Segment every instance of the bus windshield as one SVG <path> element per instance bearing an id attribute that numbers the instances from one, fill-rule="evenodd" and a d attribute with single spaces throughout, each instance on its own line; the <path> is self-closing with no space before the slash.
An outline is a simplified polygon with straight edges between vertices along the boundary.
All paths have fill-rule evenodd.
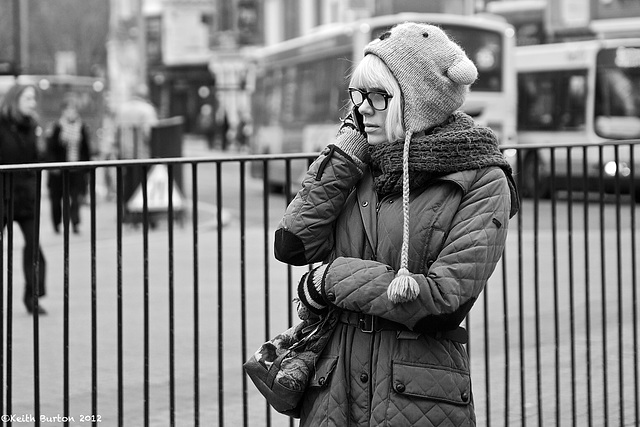
<path id="1" fill-rule="evenodd" d="M 640 138 L 640 48 L 634 47 L 618 47 L 610 49 L 602 49 L 597 56 L 597 70 L 595 96 L 595 129 L 597 134 L 606 138 Z"/>

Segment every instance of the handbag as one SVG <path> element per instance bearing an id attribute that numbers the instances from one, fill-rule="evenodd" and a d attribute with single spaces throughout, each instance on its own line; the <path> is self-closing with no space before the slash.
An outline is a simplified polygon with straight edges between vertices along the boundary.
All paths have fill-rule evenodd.
<path id="1" fill-rule="evenodd" d="M 271 407 L 280 413 L 293 417 L 299 417 L 298 407 L 304 394 L 315 371 L 315 364 L 324 349 L 334 330 L 339 318 L 335 313 L 331 312 L 323 316 L 305 320 L 281 333 L 263 344 L 243 365 L 244 370 Z"/>

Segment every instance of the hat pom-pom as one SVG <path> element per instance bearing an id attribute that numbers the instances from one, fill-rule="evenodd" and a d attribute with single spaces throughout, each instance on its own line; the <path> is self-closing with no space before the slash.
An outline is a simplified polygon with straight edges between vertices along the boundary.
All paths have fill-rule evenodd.
<path id="1" fill-rule="evenodd" d="M 401 268 L 396 276 L 390 284 L 387 290 L 387 295 L 391 302 L 396 303 L 400 303 L 409 302 L 415 300 L 419 294 L 420 290 L 417 282 L 411 275 L 408 269 L 404 268 Z"/>
<path id="2" fill-rule="evenodd" d="M 476 80 L 478 75 L 477 70 L 475 66 L 472 61 L 465 57 L 457 62 L 447 70 L 447 74 L 451 80 L 452 80 L 456 83 L 463 85 L 471 85 Z"/>

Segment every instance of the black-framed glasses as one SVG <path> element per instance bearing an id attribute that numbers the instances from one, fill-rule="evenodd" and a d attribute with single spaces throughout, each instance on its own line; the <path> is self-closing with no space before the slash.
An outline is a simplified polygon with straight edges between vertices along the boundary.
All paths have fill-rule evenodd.
<path id="1" fill-rule="evenodd" d="M 369 104 L 374 110 L 381 111 L 385 110 L 388 106 L 389 99 L 393 97 L 393 96 L 381 91 L 372 91 L 368 92 L 355 88 L 350 87 L 348 90 L 352 102 L 356 107 L 360 107 L 365 100 L 367 100 Z"/>

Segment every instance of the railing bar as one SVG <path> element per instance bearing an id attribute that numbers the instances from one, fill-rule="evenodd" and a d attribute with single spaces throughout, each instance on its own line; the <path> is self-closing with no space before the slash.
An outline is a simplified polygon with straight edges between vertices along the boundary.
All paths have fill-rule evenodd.
<path id="1" fill-rule="evenodd" d="M 192 216 L 193 260 L 193 312 L 194 334 L 194 427 L 199 427 L 200 423 L 200 373 L 199 342 L 200 329 L 199 318 L 199 242 L 198 238 L 199 228 L 198 203 L 199 194 L 198 193 L 198 162 L 191 163 L 192 168 Z"/>
<path id="2" fill-rule="evenodd" d="M 269 276 L 270 272 L 269 267 L 269 259 L 270 253 L 269 240 L 269 196 L 270 192 L 269 183 L 269 163 L 265 159 L 263 162 L 263 240 L 264 244 L 263 248 L 264 264 L 264 275 L 265 279 L 264 284 L 264 303 L 265 311 L 264 315 L 265 335 L 265 341 L 270 339 L 270 306 L 269 297 L 270 287 Z M 269 405 L 265 401 L 266 419 L 266 423 L 267 427 L 271 427 L 271 413 Z"/>
<path id="3" fill-rule="evenodd" d="M 510 345 L 508 297 L 507 262 L 507 255 L 506 250 L 503 250 L 502 259 L 502 269 L 503 305 L 503 316 L 504 328 L 503 332 L 505 353 L 504 374 L 505 379 L 504 382 L 504 419 L 505 425 L 509 425 L 510 401 L 510 369 L 511 365 L 510 358 Z"/>
<path id="4" fill-rule="evenodd" d="M 0 227 L 0 271 L 4 271 L 4 240 L 5 236 L 4 232 L 6 219 L 5 218 L 5 199 L 8 195 L 4 194 L 5 184 L 5 174 L 0 172 L 0 212 L 3 216 L 3 222 L 2 227 Z M 5 395 L 5 359 L 4 357 L 5 351 L 4 345 L 0 353 L 0 399 L 2 402 L 2 413 L 5 414 L 10 413 L 5 410 L 6 406 Z M 0 274 L 0 307 L 4 308 L 5 301 L 4 300 L 5 285 L 4 280 L 4 274 Z M 5 325 L 4 318 L 4 310 L 0 310 L 0 343 L 5 343 L 4 329 Z M 7 342 L 7 348 L 10 346 Z M 7 301 L 7 305 L 9 305 L 9 301 Z M 7 317 L 7 324 L 9 320 Z"/>
<path id="5" fill-rule="evenodd" d="M 173 198 L 174 178 L 174 164 L 169 164 L 167 169 L 168 171 L 168 184 L 167 188 L 168 194 L 168 223 L 167 227 L 168 231 L 168 259 L 169 267 L 168 271 L 169 277 L 168 289 L 169 297 L 169 391 L 170 426 L 175 427 L 175 354 L 175 320 L 174 279 L 175 274 L 174 267 L 174 202 Z"/>
<path id="6" fill-rule="evenodd" d="M 586 371 L 587 393 L 587 419 L 589 427 L 593 425 L 593 411 L 592 378 L 591 372 L 592 368 L 591 337 L 591 308 L 590 274 L 585 274 L 585 330 L 586 352 Z M 589 240 L 590 233 L 589 220 L 589 211 L 590 207 L 589 194 L 589 173 L 588 157 L 589 151 L 587 146 L 582 147 L 583 155 L 582 174 L 583 172 L 583 198 L 585 202 L 583 211 L 584 254 L 585 273 L 590 271 L 590 263 Z"/>
<path id="7" fill-rule="evenodd" d="M 504 354 L 505 359 L 504 366 L 504 421 L 504 425 L 509 425 L 510 401 L 510 370 L 511 366 L 510 357 L 509 309 L 508 290 L 508 280 L 507 257 L 506 249 L 504 249 L 502 253 L 502 263 L 501 267 L 502 273 L 503 316 L 503 324 Z M 518 221 L 520 221 L 520 215 L 518 215 Z M 520 206 L 522 206 L 520 199 L 519 201 Z M 519 226 L 517 230 L 521 230 Z"/>
<path id="8" fill-rule="evenodd" d="M 534 219 L 533 223 L 534 241 L 534 269 L 533 273 L 534 277 L 534 317 L 536 357 L 535 356 L 536 370 L 536 397 L 538 412 L 538 426 L 542 427 L 543 419 L 542 389 L 541 382 L 542 382 L 540 342 L 541 331 L 540 320 L 540 294 L 539 271 L 539 252 L 540 248 L 539 241 L 539 214 L 540 196 L 537 184 L 534 190 Z M 534 182 L 539 183 L 539 171 L 540 161 L 538 156 L 534 156 Z"/>
<path id="9" fill-rule="evenodd" d="M 144 423 L 145 427 L 149 427 L 150 417 L 149 361 L 150 363 L 149 308 L 149 243 L 148 239 L 149 231 L 148 189 L 148 166 L 142 165 L 141 184 L 143 204 L 142 209 L 143 257 L 143 387 L 144 409 Z"/>
<path id="10" fill-rule="evenodd" d="M 622 252 L 621 229 L 621 206 L 620 183 L 620 158 L 619 145 L 614 146 L 614 158 L 616 166 L 616 172 L 614 178 L 616 229 L 616 265 L 617 269 L 618 317 L 618 374 L 620 425 L 625 425 L 625 415 L 624 411 L 625 407 L 624 396 L 624 373 L 623 318 L 624 311 L 623 302 L 622 263 L 621 258 Z"/>
<path id="11" fill-rule="evenodd" d="M 549 189 L 551 208 L 552 262 L 553 292 L 554 330 L 554 361 L 555 367 L 554 372 L 555 394 L 555 415 L 556 425 L 560 425 L 561 406 L 560 399 L 560 350 L 559 309 L 558 298 L 559 300 L 558 265 L 557 221 L 556 172 L 556 149 L 550 149 L 550 176 Z M 571 175 L 567 174 L 567 181 Z"/>
<path id="12" fill-rule="evenodd" d="M 63 354 L 63 412 L 65 416 L 70 416 L 69 399 L 69 343 L 69 295 L 70 291 L 69 284 L 69 237 L 70 193 L 69 189 L 70 179 L 70 174 L 69 170 L 62 170 L 62 180 L 63 190 L 62 194 L 63 222 L 63 244 L 64 248 L 63 252 L 64 256 L 63 261 Z M 66 419 L 63 425 L 68 426 L 68 419 Z"/>
<path id="13" fill-rule="evenodd" d="M 569 185 L 567 203 L 568 251 L 569 301 L 570 329 L 570 350 L 572 405 L 572 419 L 573 426 L 577 426 L 576 377 L 576 352 L 575 313 L 575 301 L 574 276 L 573 257 L 574 253 L 573 246 L 573 240 L 574 236 L 573 229 L 573 190 L 572 185 Z M 573 177 L 572 152 L 572 147 L 567 147 L 567 173 L 568 177 Z M 573 178 L 570 178 L 572 182 L 573 185 Z M 560 425 L 560 419 L 557 424 Z"/>
<path id="14" fill-rule="evenodd" d="M 286 264 L 287 283 L 287 293 L 288 301 L 287 299 L 288 315 L 288 325 L 293 325 L 294 320 L 293 306 L 290 302 L 294 300 L 293 288 L 293 270 L 291 264 Z M 292 199 L 291 189 L 292 185 L 292 176 L 291 178 L 292 169 L 291 165 L 292 161 L 291 159 L 285 159 L 285 174 L 286 180 L 284 192 L 285 196 L 285 209 Z M 289 426 L 294 427 L 294 419 L 289 417 Z"/>
<path id="15" fill-rule="evenodd" d="M 490 332 L 488 310 L 489 312 L 489 300 L 486 288 L 483 294 L 484 308 L 483 312 L 484 332 L 484 346 L 485 382 L 485 411 L 487 423 L 487 427 L 491 427 L 491 402 L 490 365 Z"/>
<path id="16" fill-rule="evenodd" d="M 13 273 L 14 269 L 13 256 L 14 239 L 12 226 L 14 219 L 14 204 L 10 202 L 7 211 L 7 291 L 7 335 L 6 339 L 7 347 L 7 362 L 6 385 L 6 414 L 12 414 L 12 400 L 13 392 L 12 388 L 13 349 Z M 8 176 L 8 186 L 3 188 L 9 191 L 9 195 L 13 199 L 14 189 L 14 174 L 10 173 Z M 11 422 L 7 423 L 10 427 Z"/>
<path id="17" fill-rule="evenodd" d="M 91 294 L 92 342 L 91 346 L 92 360 L 92 372 L 91 376 L 92 390 L 92 414 L 93 425 L 97 425 L 98 407 L 98 354 L 97 350 L 98 346 L 97 309 L 97 252 L 96 241 L 97 237 L 96 228 L 96 170 L 92 168 L 89 175 L 90 181 L 90 223 L 91 233 L 90 237 L 91 241 Z"/>
<path id="18" fill-rule="evenodd" d="M 608 421 L 609 419 L 608 412 L 609 403 L 608 388 L 608 365 L 607 342 L 607 324 L 606 320 L 607 316 L 606 297 L 606 274 L 605 237 L 605 219 L 604 200 L 603 169 L 599 168 L 599 190 L 600 250 L 601 272 L 601 293 L 602 325 L 602 355 L 603 359 L 602 363 L 603 371 L 603 422 L 605 427 L 609 425 Z M 598 146 L 598 154 L 599 164 L 603 164 L 603 146 Z"/>
<path id="19" fill-rule="evenodd" d="M 523 300 L 524 288 L 523 265 L 524 265 L 523 242 L 523 219 L 524 213 L 521 209 L 517 217 L 518 221 L 518 290 L 519 294 L 518 303 L 519 329 L 519 341 L 520 385 L 520 403 L 521 425 L 526 427 L 526 392 L 525 367 L 524 318 L 524 304 Z M 519 171 L 523 171 L 524 157 L 519 150 L 517 161 Z M 518 184 L 521 189 L 523 186 L 523 175 L 518 173 Z"/>
<path id="20" fill-rule="evenodd" d="M 287 295 L 288 299 L 287 303 L 288 311 L 288 325 L 293 325 L 293 305 L 290 303 L 294 298 L 292 282 L 293 282 L 293 277 L 291 265 L 287 263 Z M 285 186 L 284 190 L 285 198 L 285 209 L 292 199 L 291 189 L 292 181 L 291 172 L 292 174 L 291 160 L 287 159 L 285 162 Z"/>
<path id="21" fill-rule="evenodd" d="M 33 252 L 32 254 L 34 263 L 32 296 L 33 300 L 33 332 L 34 354 L 34 406 L 35 426 L 40 426 L 40 349 L 39 326 L 39 304 L 37 295 L 39 286 L 40 268 L 45 268 L 40 263 L 40 245 L 39 240 L 40 208 L 42 173 L 41 169 L 35 173 L 36 181 L 35 214 L 33 242 Z"/>
<path id="22" fill-rule="evenodd" d="M 241 348 L 242 362 L 248 358 L 247 349 L 247 305 L 246 278 L 246 207 L 246 165 L 244 161 L 240 161 L 239 165 L 240 183 L 239 199 L 240 207 L 240 282 L 241 316 Z M 243 403 L 243 426 L 248 427 L 248 387 L 247 380 L 241 365 L 240 367 L 242 381 Z"/>
<path id="23" fill-rule="evenodd" d="M 223 351 L 224 347 L 224 334 L 223 328 L 224 324 L 223 299 L 223 237 L 222 232 L 223 228 L 222 219 L 222 176 L 221 172 L 222 162 L 216 162 L 216 202 L 217 208 L 216 212 L 217 226 L 217 250 L 218 272 L 217 283 L 218 287 L 217 291 L 218 303 L 218 389 L 218 418 L 219 426 L 224 426 L 224 355 Z"/>
<path id="24" fill-rule="evenodd" d="M 639 372 L 638 347 L 638 320 L 637 303 L 638 299 L 637 290 L 636 262 L 631 262 L 632 288 L 632 320 L 633 341 L 634 393 L 635 422 L 637 425 L 640 420 Z M 635 144 L 629 144 L 630 153 L 629 156 L 631 165 L 630 170 L 630 192 L 631 198 L 630 211 L 631 249 L 631 259 L 636 260 L 636 204 L 637 202 L 635 180 Z"/>
<path id="25" fill-rule="evenodd" d="M 117 237 L 117 281 L 116 285 L 117 315 L 117 355 L 118 397 L 118 427 L 124 426 L 124 368 L 123 353 L 124 349 L 123 340 L 123 288 L 122 290 L 123 276 L 122 252 L 123 246 L 123 234 L 122 230 L 124 213 L 123 188 L 123 173 L 121 167 L 116 167 L 116 181 Z"/>

